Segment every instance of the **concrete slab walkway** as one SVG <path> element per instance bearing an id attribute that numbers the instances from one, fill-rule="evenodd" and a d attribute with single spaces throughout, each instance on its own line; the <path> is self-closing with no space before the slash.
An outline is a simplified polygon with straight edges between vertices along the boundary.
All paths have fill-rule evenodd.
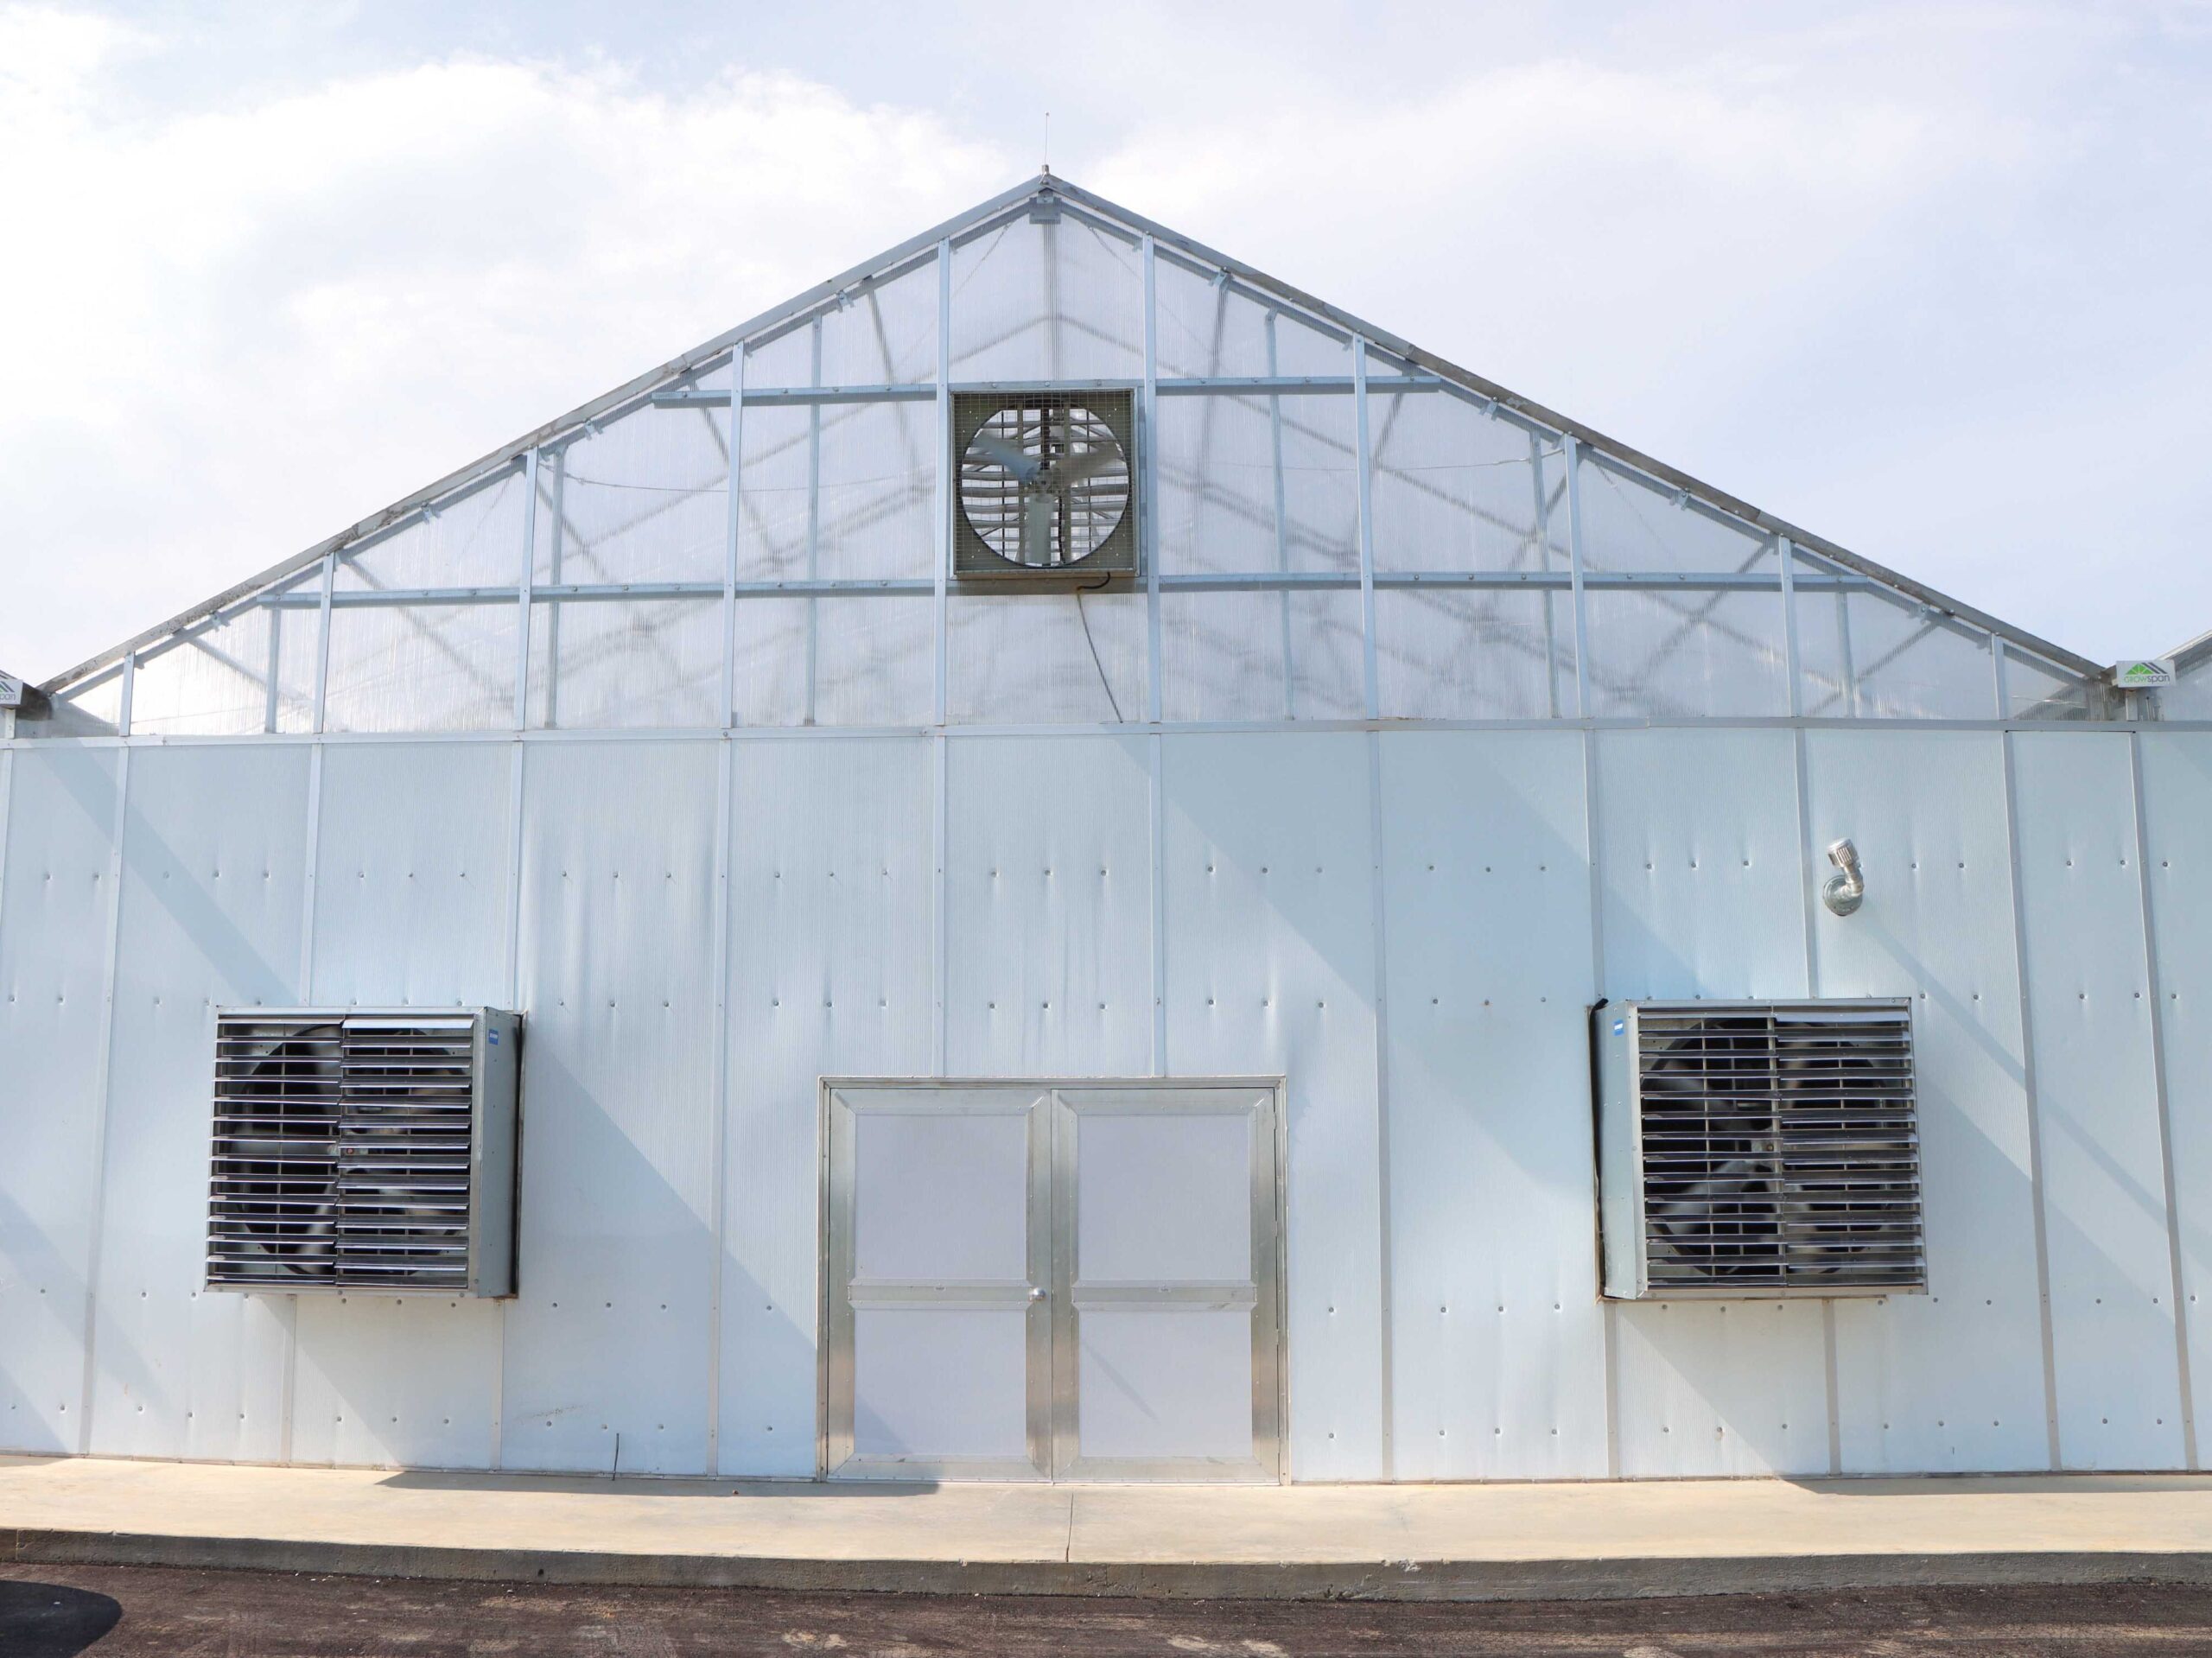
<path id="1" fill-rule="evenodd" d="M 2094 1476 L 1537 1484 L 1245 1487 L 939 1484 L 877 1485 L 396 1472 L 0 1457 L 0 1557 L 22 1562 L 166 1564 L 417 1577 L 856 1590 L 1203 1596 L 1350 1596 L 1461 1598 L 1701 1593 L 1903 1584 L 2152 1580 L 2212 1582 L 2212 1476 Z"/>

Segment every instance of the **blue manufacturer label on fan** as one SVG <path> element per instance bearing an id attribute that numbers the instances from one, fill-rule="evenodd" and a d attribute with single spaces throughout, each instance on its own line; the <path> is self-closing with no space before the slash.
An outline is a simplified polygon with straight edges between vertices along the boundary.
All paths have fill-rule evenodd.
<path id="1" fill-rule="evenodd" d="M 489 1045 L 499 1045 L 500 1039 L 499 1031 L 493 1030 L 487 1032 L 487 1040 Z"/>
<path id="2" fill-rule="evenodd" d="M 1624 1034 L 1625 1022 L 1624 1019 L 1615 1020 L 1612 1028 L 1612 1033 L 1616 1035 Z"/>

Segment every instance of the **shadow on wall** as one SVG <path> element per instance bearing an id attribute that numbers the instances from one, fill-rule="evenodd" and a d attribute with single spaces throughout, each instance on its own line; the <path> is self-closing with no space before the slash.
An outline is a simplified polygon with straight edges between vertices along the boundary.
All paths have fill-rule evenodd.
<path id="1" fill-rule="evenodd" d="M 115 1599 L 105 1595 L 67 1586 L 31 1581 L 0 1581 L 0 1650 L 15 1658 L 73 1658 L 102 1639 L 122 1621 L 122 1608 Z"/>

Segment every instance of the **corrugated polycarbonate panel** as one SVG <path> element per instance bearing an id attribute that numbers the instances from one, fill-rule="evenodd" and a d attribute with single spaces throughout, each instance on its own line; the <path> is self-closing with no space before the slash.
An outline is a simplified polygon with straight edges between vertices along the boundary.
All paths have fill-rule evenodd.
<path id="1" fill-rule="evenodd" d="M 953 723 L 1104 723 L 1140 721 L 1147 717 L 1147 600 L 1142 593 L 1074 593 L 1065 589 L 1050 594 L 953 594 L 948 603 L 948 720 Z"/>
<path id="2" fill-rule="evenodd" d="M 932 967 L 932 743 L 920 739 L 736 743 L 733 745 L 729 1042 L 719 1467 L 726 1474 L 804 1477 L 814 1471 L 819 1252 L 817 1086 L 823 1075 L 923 1076 L 931 1070 L 935 1019 Z"/>
<path id="3" fill-rule="evenodd" d="M 325 726 L 330 731 L 404 733 L 506 728 L 512 727 L 518 619 L 512 603 L 334 607 L 332 612 Z"/>
<path id="4" fill-rule="evenodd" d="M 1792 734 L 1785 731 L 1675 729 L 1598 734 L 1594 742 L 1604 957 L 1599 990 L 1610 999 L 1797 997 L 1806 993 L 1807 969 Z M 1827 1399 L 1821 1309 L 1811 1303 L 1660 1302 L 1618 1304 L 1613 1312 L 1620 1472 L 1633 1476 L 1820 1471 L 1827 1467 Z"/>
<path id="5" fill-rule="evenodd" d="M 99 677 L 53 694 L 48 717 L 36 721 L 18 720 L 16 735 L 20 738 L 65 738 L 116 734 L 121 714 L 123 671 L 119 664 Z"/>
<path id="6" fill-rule="evenodd" d="M 543 727 L 676 727 L 718 726 L 724 633 L 722 600 L 710 598 L 541 600 L 532 606 L 529 696 L 531 725 Z M 511 721 L 512 664 L 510 657 L 507 677 Z M 512 611 L 502 606 L 512 637 Z"/>
<path id="7" fill-rule="evenodd" d="M 929 257 L 883 280 L 868 279 L 847 290 L 842 302 L 749 351 L 745 379 L 747 389 L 908 384 L 932 380 L 936 370 L 938 273 L 935 259 Z"/>
<path id="8" fill-rule="evenodd" d="M 1871 1473 L 2037 1468 L 2048 1464 L 2024 1045 L 2013 935 L 2001 738 L 1994 734 L 1825 732 L 1807 734 L 1808 840 L 1816 880 L 1828 871 L 1819 849 L 1846 833 L 1859 846 L 1870 883 L 1863 910 L 1851 918 L 1814 911 L 1815 993 L 1824 996 L 1909 996 L 1914 999 L 1923 1204 L 1930 1294 L 1836 1304 L 1839 1437 L 1844 1471 Z"/>
<path id="9" fill-rule="evenodd" d="M 273 611 L 258 607 L 237 612 L 141 657 L 133 690 L 132 726 L 134 734 L 240 734 L 266 730 Z M 309 633 L 319 625 L 312 613 L 305 613 L 296 625 Z M 308 709 L 312 711 L 312 687 L 308 686 Z"/>
<path id="10" fill-rule="evenodd" d="M 518 1293 L 505 1317 L 502 1460 L 505 1467 L 609 1471 L 620 1434 L 622 1468 L 640 1472 L 695 1472 L 707 1464 L 715 995 L 714 972 L 717 754 L 711 742 L 531 745 L 524 769 L 519 1003 L 531 1020 L 524 1055 Z"/>
<path id="11" fill-rule="evenodd" d="M 1912 1026 L 1907 1008 L 1886 1003 L 1779 1002 L 1750 1004 L 1644 1003 L 1636 1008 L 1634 1066 L 1644 1271 L 1653 1295 L 1845 1290 L 1911 1292 L 1925 1287 Z"/>
<path id="12" fill-rule="evenodd" d="M 957 740 L 947 753 L 947 1065 L 951 1075 L 1143 1075 L 1153 1070 L 1152 905 L 1149 760 L 1144 739 L 1109 737 Z"/>
<path id="13" fill-rule="evenodd" d="M 2042 1160 L 2061 1454 L 2067 1468 L 2142 1469 L 2180 1466 L 2183 1452 L 2171 1276 L 2128 739 L 2125 734 L 2050 733 L 2012 736 L 2022 911 Z"/>
<path id="14" fill-rule="evenodd" d="M 588 429 L 545 456 L 539 474 L 540 503 L 534 524 L 533 580 L 539 584 L 589 584 L 674 581 L 719 581 L 724 569 L 728 505 L 727 410 L 704 407 L 664 408 L 647 405 L 598 429 Z M 511 587 L 516 578 L 512 562 L 499 582 Z"/>
<path id="15" fill-rule="evenodd" d="M 2204 1109 L 2212 1073 L 2212 852 L 2208 852 L 2203 825 L 2212 819 L 2212 733 L 2145 733 L 2139 739 L 2147 861 L 2144 871 L 2155 942 L 2156 994 L 2162 1041 L 2175 1204 L 2174 1233 L 2180 1259 L 2196 1423 L 2201 1436 L 2212 1420 L 2212 1121 Z"/>
<path id="16" fill-rule="evenodd" d="M 807 657 L 810 631 L 819 647 L 819 611 L 804 598 L 753 597 L 737 602 L 732 624 L 734 639 L 732 674 L 734 723 L 741 727 L 798 726 L 805 722 L 810 685 Z M 866 602 L 899 603 L 888 599 Z"/>
<path id="17" fill-rule="evenodd" d="M 1665 491 L 1599 461 L 1586 448 L 1579 467 L 1583 563 L 1586 570 L 1603 572 L 1776 573 L 1775 543 L 1728 525 L 1689 505 L 1687 496 Z"/>
<path id="18" fill-rule="evenodd" d="M 315 609 L 253 606 L 200 625 L 140 655 L 135 677 L 131 722 L 134 734 L 228 735 L 311 729 L 321 619 Z M 310 595 L 319 584 L 319 574 L 309 573 L 270 590 L 276 595 Z"/>
<path id="19" fill-rule="evenodd" d="M 2159 716 L 2166 720 L 2212 721 L 2212 656 L 2177 673 L 2174 684 L 2157 694 Z"/>
<path id="20" fill-rule="evenodd" d="M 305 746 L 242 745 L 143 748 L 132 753 L 105 1142 L 105 1194 L 95 1322 L 96 1356 L 91 1447 L 98 1454 L 264 1461 L 279 1458 L 288 1311 L 279 1300 L 201 1292 L 208 1159 L 207 1077 L 214 1039 L 214 1007 L 298 1006 L 309 755 Z"/>
<path id="21" fill-rule="evenodd" d="M 1279 518 L 1274 455 L 1280 421 L 1270 407 L 1313 400 L 1208 395 L 1162 397 L 1152 432 L 1157 488 L 1154 506 L 1162 573 L 1261 572 L 1291 567 L 1287 534 Z"/>
<path id="22" fill-rule="evenodd" d="M 1339 377 L 1351 373 L 1348 340 L 1317 330 L 1292 314 L 1274 310 L 1232 284 L 1185 268 L 1164 256 L 1156 265 L 1159 374 L 1163 378 L 1290 376 Z"/>
<path id="23" fill-rule="evenodd" d="M 804 407 L 748 404 L 743 412 L 738 575 L 741 581 L 925 579 L 933 569 L 935 492 L 938 468 L 938 416 L 932 404 L 908 401 Z"/>
<path id="24" fill-rule="evenodd" d="M 1360 595 L 1356 589 L 1287 591 L 1198 592 L 1162 594 L 1163 707 L 1166 719 L 1177 721 L 1359 719 L 1363 714 Z"/>
<path id="25" fill-rule="evenodd" d="M 1358 499 L 1356 399 L 1345 395 L 1286 397 L 1281 400 L 1282 512 L 1288 565 L 1292 570 L 1356 572 L 1359 567 Z"/>
<path id="26" fill-rule="evenodd" d="M 1936 612 L 1877 593 L 1802 590 L 1795 596 L 1802 709 L 1808 717 L 1834 718 L 1986 720 L 1996 716 L 1994 681 L 1988 640 Z M 1813 574 L 1813 567 L 1800 560 L 1800 574 Z"/>
<path id="27" fill-rule="evenodd" d="M 1139 379 L 1143 373 L 1143 283 L 1140 251 L 1135 243 L 1066 216 L 1039 225 L 1020 217 L 954 250 L 950 370 L 956 380 Z"/>
<path id="28" fill-rule="evenodd" d="M 1432 588 L 1379 588 L 1375 596 L 1379 709 L 1383 718 L 1470 720 L 1542 719 L 1573 714 L 1576 695 L 1572 595 L 1545 592 L 1478 591 Z"/>
<path id="29" fill-rule="evenodd" d="M 1783 608 L 1776 594 L 1649 588 L 1587 591 L 1585 595 L 1589 648 L 1590 714 L 1598 716 L 1644 715 L 1678 718 L 1738 715 L 1777 717 L 1788 713 Z"/>
<path id="30" fill-rule="evenodd" d="M 345 743 L 324 752 L 311 983 L 302 988 L 309 1005 L 493 1007 L 506 998 L 505 950 L 511 745 Z M 485 1467 L 492 1453 L 501 1312 L 496 1301 L 354 1294 L 302 1298 L 296 1305 L 293 1450 L 296 1461 L 444 1467 Z"/>
<path id="31" fill-rule="evenodd" d="M 2106 700 L 2101 689 L 2063 670 L 2008 647 L 2005 667 L 2010 718 L 2023 720 L 2080 721 L 2107 715 Z"/>
<path id="32" fill-rule="evenodd" d="M 1606 1473 L 1604 1350 L 1592 1243 L 1591 1128 L 1584 1102 L 1590 1075 L 1585 1008 L 1593 996 L 1581 738 L 1568 733 L 1402 733 L 1381 739 L 1389 1022 L 1390 1194 L 1395 1477 L 1412 1479 L 1601 1477 Z"/>
<path id="33" fill-rule="evenodd" d="M 100 1110 L 102 1012 L 114 884 L 110 874 L 120 754 L 111 750 L 29 748 L 0 757 L 0 1067 L 9 1105 L 0 1117 L 0 1445 L 13 1452 L 70 1453 L 79 1449 L 86 1297 Z"/>
<path id="34" fill-rule="evenodd" d="M 1540 570 L 1549 567 L 1538 531 L 1537 449 L 1527 430 L 1462 398 L 1439 391 L 1386 393 L 1370 391 L 1375 561 L 1377 570 L 1468 571 Z"/>
<path id="35" fill-rule="evenodd" d="M 513 588 L 521 567 L 526 490 L 519 467 L 505 469 L 483 484 L 415 516 L 395 530 L 340 556 L 335 576 L 334 589 L 347 593 L 425 588 Z"/>
<path id="36" fill-rule="evenodd" d="M 1287 1336 L 1290 1407 L 1287 1465 L 1299 1479 L 1370 1479 L 1382 1477 L 1375 939 L 1367 755 L 1363 738 L 1274 733 L 1163 737 L 1166 1074 L 1287 1076 Z"/>
<path id="37" fill-rule="evenodd" d="M 908 597 L 843 597 L 813 600 L 814 656 L 813 724 L 872 726 L 929 724 L 934 717 L 935 607 L 928 594 Z"/>

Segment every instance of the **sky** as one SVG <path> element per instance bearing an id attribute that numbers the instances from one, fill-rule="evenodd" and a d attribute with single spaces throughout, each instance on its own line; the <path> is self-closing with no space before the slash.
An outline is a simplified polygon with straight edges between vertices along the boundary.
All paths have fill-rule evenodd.
<path id="1" fill-rule="evenodd" d="M 1109 9 L 966 4 L 336 3 L 45 6 L 0 4 L 0 668 L 46 680 L 830 275 L 1051 165 L 1056 172 L 1852 549 L 2096 660 L 2158 653 L 2212 624 L 2212 3 L 1542 4 L 1122 3 Z"/>

